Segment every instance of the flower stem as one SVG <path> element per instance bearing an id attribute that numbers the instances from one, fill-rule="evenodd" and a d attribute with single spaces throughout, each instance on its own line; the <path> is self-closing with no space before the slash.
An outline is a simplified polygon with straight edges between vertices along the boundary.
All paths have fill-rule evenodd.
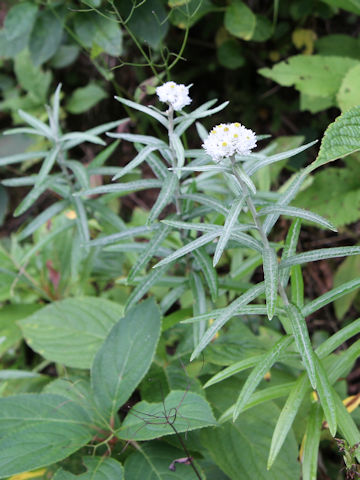
<path id="1" fill-rule="evenodd" d="M 177 174 L 175 169 L 177 165 L 176 158 L 176 154 L 175 150 L 173 146 L 172 137 L 174 129 L 174 109 L 172 105 L 169 105 L 169 108 L 167 112 L 169 125 L 168 128 L 168 133 L 170 150 L 171 154 L 172 166 L 174 170 L 173 174 L 175 175 Z M 175 200 L 176 212 L 179 216 L 181 213 L 181 209 L 179 199 L 180 192 L 179 190 L 179 186 L 177 186 L 175 193 Z"/>

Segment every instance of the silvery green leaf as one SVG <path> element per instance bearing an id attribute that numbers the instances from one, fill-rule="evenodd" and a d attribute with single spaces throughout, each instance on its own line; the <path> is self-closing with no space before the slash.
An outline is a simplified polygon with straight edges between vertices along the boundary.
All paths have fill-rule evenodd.
<path id="1" fill-rule="evenodd" d="M 221 228 L 217 231 L 206 233 L 197 239 L 190 242 L 184 246 L 177 250 L 154 266 L 154 268 L 158 268 L 171 262 L 191 252 L 200 247 L 209 243 L 219 236 L 221 232 Z"/>
<path id="2" fill-rule="evenodd" d="M 87 167 L 87 168 L 88 175 L 96 175 L 109 176 L 113 176 L 121 172 L 122 168 L 118 167 L 110 167 L 102 166 L 104 167 L 99 167 L 91 168 Z"/>
<path id="3" fill-rule="evenodd" d="M 86 132 L 71 132 L 64 135 L 60 137 L 59 141 L 64 143 L 63 148 L 67 150 L 79 144 L 84 142 L 88 142 L 100 145 L 106 145 L 106 143 L 99 137 L 93 134 Z M 78 142 L 75 144 L 74 146 L 74 142 Z"/>
<path id="4" fill-rule="evenodd" d="M 39 175 L 29 175 L 31 176 L 22 177 L 7 179 L 1 181 L 2 185 L 12 187 L 23 186 L 27 186 L 34 185 L 38 176 Z"/>
<path id="5" fill-rule="evenodd" d="M 260 254 L 255 254 L 244 261 L 235 269 L 231 272 L 230 273 L 231 278 L 235 278 L 244 276 L 254 271 L 256 267 L 257 267 L 262 264 L 262 255 Z"/>
<path id="6" fill-rule="evenodd" d="M 177 168 L 174 168 L 174 170 L 188 171 L 193 172 L 222 172 L 226 171 L 231 174 L 231 169 L 230 169 L 226 167 L 212 164 L 213 165 L 201 165 L 190 167 L 192 166 L 182 167 L 181 169 Z"/>
<path id="7" fill-rule="evenodd" d="M 68 200 L 63 200 L 53 204 L 49 207 L 40 213 L 36 218 L 26 225 L 26 226 L 20 233 L 17 238 L 20 241 L 24 239 L 33 233 L 45 223 L 61 212 L 67 208 L 70 204 Z"/>
<path id="8" fill-rule="evenodd" d="M 139 272 L 145 268 L 148 264 L 151 259 L 155 254 L 160 246 L 166 238 L 170 231 L 170 227 L 166 225 L 161 225 L 149 242 L 146 246 L 145 250 L 139 257 L 136 262 L 132 267 L 129 273 L 128 277 L 128 281 L 131 282 Z"/>
<path id="9" fill-rule="evenodd" d="M 80 192 L 75 193 L 74 196 L 82 196 L 100 194 L 115 193 L 119 193 L 132 192 L 146 189 L 151 188 L 161 188 L 163 183 L 159 180 L 155 179 L 143 179 L 134 181 L 121 183 L 110 185 L 105 185 L 97 187 Z"/>
<path id="10" fill-rule="evenodd" d="M 0 166 L 4 166 L 29 160 L 38 159 L 42 158 L 48 155 L 48 151 L 38 151 L 36 152 L 30 152 L 12 155 L 0 158 Z"/>
<path id="11" fill-rule="evenodd" d="M 170 135 L 170 141 L 175 153 L 176 159 L 176 165 L 177 169 L 180 169 L 183 167 L 185 160 L 185 155 L 184 148 L 180 139 L 179 136 L 174 133 Z M 177 172 L 179 179 L 181 175 L 182 174 L 180 170 Z"/>
<path id="12" fill-rule="evenodd" d="M 360 246 L 352 246 L 350 247 L 344 247 L 326 248 L 314 250 L 298 254 L 290 257 L 286 259 L 280 263 L 280 268 L 285 268 L 300 264 L 332 258 L 338 258 L 346 256 L 355 255 L 360 254 Z"/>
<path id="13" fill-rule="evenodd" d="M 199 248 L 194 251 L 193 254 L 195 258 L 198 263 L 208 285 L 212 300 L 215 301 L 217 297 L 218 293 L 218 278 L 217 273 L 212 263 L 210 256 L 206 252 L 205 248 Z"/>
<path id="14" fill-rule="evenodd" d="M 162 114 L 157 111 L 150 108 L 134 102 L 121 97 L 115 96 L 114 98 L 121 103 L 135 109 L 144 113 L 154 118 L 166 128 L 168 128 L 168 121 L 165 115 Z"/>
<path id="15" fill-rule="evenodd" d="M 174 125 L 181 123 L 184 119 L 188 119 L 189 116 L 191 116 L 204 112 L 211 107 L 217 102 L 217 99 L 213 99 L 206 102 L 193 111 L 191 114 L 187 114 L 181 111 L 178 117 L 174 119 Z"/>
<path id="16" fill-rule="evenodd" d="M 278 214 L 283 215 L 300 218 L 316 223 L 322 226 L 330 229 L 336 232 L 337 231 L 335 227 L 323 217 L 319 215 L 300 208 L 280 205 L 274 205 L 262 208 L 258 213 L 259 216 L 266 215 Z"/>
<path id="17" fill-rule="evenodd" d="M 59 126 L 60 102 L 60 94 L 62 85 L 63 84 L 59 83 L 55 91 L 52 104 L 52 109 L 54 124 L 55 131 L 54 132 L 56 136 L 58 134 Z"/>
<path id="18" fill-rule="evenodd" d="M 114 181 L 120 178 L 131 171 L 142 163 L 143 161 L 147 160 L 148 155 L 155 150 L 157 148 L 152 146 L 148 146 L 144 148 L 135 156 L 135 158 L 128 163 L 124 168 L 121 168 L 120 172 L 116 174 L 115 175 L 112 179 Z"/>
<path id="19" fill-rule="evenodd" d="M 288 151 L 279 153 L 254 162 L 253 160 L 250 160 L 245 163 L 243 168 L 248 175 L 251 176 L 257 171 L 262 168 L 273 163 L 292 157 L 314 145 L 318 141 L 316 140 L 309 143 Z"/>
<path id="20" fill-rule="evenodd" d="M 318 310 L 324 306 L 345 295 L 355 290 L 356 289 L 360 288 L 360 278 L 356 278 L 358 279 L 351 280 L 337 287 L 332 289 L 314 300 L 305 305 L 302 309 L 302 314 L 306 317 L 311 314 Z"/>
<path id="21" fill-rule="evenodd" d="M 27 123 L 42 135 L 51 140 L 55 139 L 54 138 L 54 135 L 50 128 L 43 122 L 39 120 L 35 117 L 31 115 L 20 109 L 18 111 L 19 116 Z"/>
<path id="22" fill-rule="evenodd" d="M 120 142 L 120 140 L 116 140 L 116 141 L 111 143 L 104 149 L 89 163 L 88 168 L 90 169 L 102 167 L 106 161 L 112 154 L 118 146 Z"/>
<path id="23" fill-rule="evenodd" d="M 317 383 L 315 356 L 311 343 L 305 319 L 300 310 L 294 305 L 290 304 L 284 307 L 290 321 L 297 348 L 300 354 L 309 379 L 312 386 L 315 390 Z"/>
<path id="24" fill-rule="evenodd" d="M 322 408 L 324 412 L 324 416 L 328 423 L 330 433 L 334 437 L 336 433 L 337 427 L 336 409 L 335 404 L 334 392 L 333 388 L 330 383 L 328 376 L 321 362 L 315 353 L 314 357 L 316 368 L 317 392 L 319 396 Z"/>
<path id="25" fill-rule="evenodd" d="M 265 375 L 279 358 L 284 350 L 293 342 L 293 336 L 285 336 L 278 340 L 275 344 L 258 362 L 246 380 L 241 390 L 235 405 L 233 415 L 233 421 L 235 421 L 241 412 L 255 390 Z"/>
<path id="26" fill-rule="evenodd" d="M 151 210 L 148 219 L 148 223 L 154 222 L 158 217 L 164 208 L 171 202 L 172 202 L 176 194 L 176 190 L 178 189 L 178 184 L 179 184 L 177 176 L 172 172 L 168 174 L 168 175 L 162 183 L 162 187 L 160 191 L 156 201 Z"/>
<path id="27" fill-rule="evenodd" d="M 142 278 L 141 283 L 138 284 L 132 292 L 127 301 L 126 306 L 126 310 L 128 310 L 132 307 L 136 305 L 140 300 L 150 289 L 165 273 L 170 266 L 171 265 L 164 265 L 157 269 L 151 270 L 146 276 Z"/>
<path id="28" fill-rule="evenodd" d="M 89 229 L 88 226 L 88 222 L 85 208 L 80 198 L 75 196 L 74 200 L 74 204 L 77 216 L 77 222 L 76 222 L 81 240 L 83 244 L 88 244 L 90 237 Z"/>
<path id="29" fill-rule="evenodd" d="M 307 176 L 307 172 L 303 170 L 296 175 L 293 180 L 288 187 L 286 191 L 276 205 L 280 207 L 288 205 L 294 198 L 301 187 Z M 266 234 L 269 234 L 272 228 L 275 224 L 280 215 L 279 213 L 274 213 L 274 214 L 267 216 L 263 224 L 263 227 Z"/>
<path id="30" fill-rule="evenodd" d="M 119 120 L 100 125 L 96 127 L 90 129 L 84 132 L 80 132 L 87 134 L 96 136 L 103 133 L 108 131 L 110 129 L 118 127 L 119 125 L 128 121 L 130 120 L 128 118 L 124 118 Z M 71 140 L 67 141 L 66 145 L 66 149 L 70 149 L 82 143 L 82 139 L 73 139 L 75 140 Z"/>
<path id="31" fill-rule="evenodd" d="M 256 195 L 256 188 L 250 177 L 249 177 L 239 165 L 234 165 L 234 167 L 233 168 L 240 178 L 245 184 L 249 190 L 253 195 Z"/>
<path id="32" fill-rule="evenodd" d="M 301 227 L 301 219 L 295 219 L 292 223 L 288 232 L 285 242 L 282 254 L 282 261 L 291 256 L 295 255 L 299 236 Z M 284 288 L 287 286 L 290 272 L 290 267 L 284 268 L 280 271 L 279 280 Z"/>
<path id="33" fill-rule="evenodd" d="M 108 207 L 102 202 L 96 199 L 92 198 L 91 200 L 86 202 L 87 207 L 94 212 L 96 216 L 100 217 L 102 221 L 108 222 L 111 226 L 117 230 L 122 231 L 126 229 L 126 225 L 122 219 Z"/>
<path id="34" fill-rule="evenodd" d="M 200 122 L 196 122 L 196 126 L 197 132 L 201 140 L 203 141 L 207 138 L 208 134 L 208 132 L 205 128 Z"/>
<path id="35" fill-rule="evenodd" d="M 189 284 L 192 292 L 193 298 L 193 315 L 199 315 L 206 312 L 206 299 L 204 287 L 201 278 L 199 274 L 194 271 L 191 271 L 189 277 Z M 198 343 L 205 331 L 206 325 L 206 321 L 201 321 L 193 325 L 193 332 L 194 346 Z"/>
<path id="36" fill-rule="evenodd" d="M 171 289 L 162 299 L 160 305 L 160 309 L 163 314 L 165 314 L 172 306 L 183 294 L 186 290 L 187 288 L 187 284 L 185 283 L 181 285 L 180 285 L 175 288 Z M 165 330 L 166 329 L 164 325 L 163 326 L 163 330 Z"/>
<path id="37" fill-rule="evenodd" d="M 234 316 L 241 315 L 267 315 L 267 311 L 266 306 L 262 305 L 247 305 L 243 306 L 240 306 L 238 311 L 235 311 Z M 223 313 L 227 312 L 225 308 L 220 308 L 222 309 L 217 309 L 205 314 L 197 316 L 181 321 L 181 323 L 185 324 L 189 324 L 198 322 L 204 320 L 208 320 L 220 317 Z M 278 314 L 286 314 L 282 308 L 276 308 L 275 313 Z M 220 286 L 223 286 L 220 281 L 219 280 Z"/>
<path id="38" fill-rule="evenodd" d="M 194 201 L 206 206 L 210 206 L 216 211 L 224 215 L 225 216 L 227 215 L 229 211 L 222 203 L 222 202 L 214 198 L 204 194 L 191 194 L 185 193 L 187 194 L 181 194 L 180 198 Z"/>
<path id="39" fill-rule="evenodd" d="M 117 233 L 103 237 L 98 238 L 89 242 L 89 246 L 103 246 L 115 243 L 123 239 L 137 237 L 147 235 L 160 226 L 156 224 L 154 225 L 144 226 L 140 226 L 126 229 L 118 233 Z"/>
<path id="40" fill-rule="evenodd" d="M 68 160 L 64 162 L 64 165 L 70 169 L 73 173 L 81 188 L 86 189 L 90 188 L 90 185 L 89 178 L 87 170 L 82 163 L 72 160 Z"/>
<path id="41" fill-rule="evenodd" d="M 277 299 L 277 294 L 279 278 L 278 271 L 278 262 L 276 252 L 271 248 L 264 248 L 263 253 L 263 266 L 265 286 L 265 291 L 267 311 L 268 319 L 270 320 L 273 318 L 275 311 Z"/>
<path id="42" fill-rule="evenodd" d="M 19 127 L 17 128 L 9 129 L 3 132 L 3 135 L 9 135 L 24 134 L 28 134 L 35 135 L 44 136 L 43 133 L 35 129 L 30 128 L 26 127 Z"/>
<path id="43" fill-rule="evenodd" d="M 259 252 L 263 252 L 263 247 L 262 243 L 249 235 L 239 232 L 236 231 L 238 227 L 234 227 L 232 233 L 231 231 L 230 239 L 243 246 L 248 247 L 255 250 Z M 251 225 L 250 228 L 254 228 Z M 248 224 L 246 227 L 249 228 Z"/>
<path id="44" fill-rule="evenodd" d="M 245 293 L 239 297 L 235 300 L 223 310 L 222 314 L 215 320 L 205 333 L 196 347 L 191 357 L 190 361 L 196 358 L 201 352 L 211 341 L 214 336 L 217 332 L 241 307 L 246 305 L 263 293 L 265 289 L 264 283 L 263 282 L 259 284 L 252 287 Z"/>
<path id="45" fill-rule="evenodd" d="M 203 109 L 204 105 L 195 110 L 191 114 L 183 116 L 186 117 L 181 120 L 175 129 L 175 133 L 179 135 L 179 136 L 183 134 L 187 129 L 195 120 L 209 116 L 218 112 L 225 108 L 230 102 L 227 101 L 212 109 L 207 110 Z"/>
<path id="46" fill-rule="evenodd" d="M 169 148 L 166 143 L 159 139 L 155 137 L 151 136 L 142 135 L 125 133 L 115 133 L 107 132 L 107 135 L 112 138 L 117 138 L 128 141 L 133 143 L 137 142 L 141 144 L 155 146 L 153 147 L 159 148 L 163 148 L 167 149 Z"/>
<path id="47" fill-rule="evenodd" d="M 158 179 L 163 180 L 167 177 L 168 173 L 168 169 L 167 168 L 163 163 L 155 154 L 152 153 L 147 156 L 146 161 L 149 166 L 155 175 Z"/>

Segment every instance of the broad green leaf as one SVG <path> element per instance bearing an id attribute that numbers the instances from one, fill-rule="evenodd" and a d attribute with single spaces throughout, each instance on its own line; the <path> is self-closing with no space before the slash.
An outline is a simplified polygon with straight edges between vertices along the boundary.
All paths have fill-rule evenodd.
<path id="1" fill-rule="evenodd" d="M 286 336 L 282 338 L 260 359 L 246 380 L 241 390 L 235 405 L 233 415 L 233 421 L 235 422 L 238 417 L 249 400 L 251 396 L 265 375 L 279 358 L 283 351 L 290 345 L 293 340 L 292 336 Z"/>
<path id="2" fill-rule="evenodd" d="M 195 393 L 188 391 L 173 390 L 165 397 L 164 402 L 154 403 L 150 403 L 143 401 L 136 404 L 129 412 L 120 428 L 116 433 L 117 437 L 122 439 L 135 441 L 142 440 L 148 440 L 167 435 L 173 435 L 175 432 L 169 423 L 175 427 L 178 433 L 185 432 L 209 426 L 215 426 L 216 422 L 209 404 L 203 397 Z"/>
<path id="3" fill-rule="evenodd" d="M 178 177 L 173 173 L 171 171 L 163 181 L 163 185 L 153 206 L 149 214 L 148 223 L 154 222 L 158 217 L 164 208 L 176 198 L 176 192 L 179 187 Z"/>
<path id="4" fill-rule="evenodd" d="M 90 419 L 86 411 L 77 404 L 62 396 L 46 394 L 24 394 L 0 399 L 0 477 L 5 478 L 9 476 L 52 464 L 67 457 L 90 441 L 94 433 L 90 424 Z"/>
<path id="5" fill-rule="evenodd" d="M 322 410 L 319 403 L 314 403 L 311 407 L 310 411 L 307 417 L 307 423 L 302 445 L 302 455 L 301 459 L 302 467 L 302 476 L 303 480 L 317 480 L 318 460 L 318 455 L 322 422 Z"/>
<path id="6" fill-rule="evenodd" d="M 301 375 L 298 380 L 297 380 L 288 397 L 277 421 L 273 432 L 268 460 L 267 468 L 270 469 L 274 463 L 279 454 L 291 428 L 296 415 L 308 389 L 308 383 L 305 375 Z"/>
<path id="7" fill-rule="evenodd" d="M 24 89 L 33 96 L 34 96 L 37 101 L 43 103 L 47 100 L 47 97 L 52 77 L 50 70 L 45 72 L 32 63 L 28 50 L 25 50 L 16 56 L 14 62 L 14 68 L 17 80 Z"/>
<path id="8" fill-rule="evenodd" d="M 258 211 L 259 216 L 271 214 L 279 214 L 294 217 L 301 218 L 311 222 L 317 223 L 322 226 L 330 229 L 334 231 L 337 231 L 335 227 L 329 222 L 324 218 L 314 213 L 299 208 L 287 206 L 274 205 L 265 207 Z"/>
<path id="9" fill-rule="evenodd" d="M 125 475 L 125 479 L 168 480 L 198 480 L 198 477 L 190 466 L 182 464 L 176 463 L 176 471 L 170 471 L 169 467 L 172 461 L 184 457 L 184 451 L 175 448 L 165 443 L 153 442 L 140 445 L 136 452 L 132 454 L 126 459 L 124 467 Z"/>
<path id="10" fill-rule="evenodd" d="M 303 307 L 302 312 L 305 317 L 309 315 L 323 307 L 323 306 L 333 302 L 334 300 L 339 299 L 348 294 L 360 288 L 360 278 L 347 282 L 327 292 L 311 302 L 310 302 Z"/>
<path id="11" fill-rule="evenodd" d="M 240 67 L 245 66 L 246 62 L 241 46 L 236 39 L 231 38 L 222 42 L 217 49 L 217 57 L 220 64 L 226 68 L 235 70 Z"/>
<path id="12" fill-rule="evenodd" d="M 28 37 L 33 27 L 38 9 L 37 5 L 34 4 L 28 1 L 26 1 L 19 4 L 15 4 L 8 11 L 5 18 L 4 23 L 4 27 L 6 39 L 11 42 L 14 41 L 20 37 L 24 38 L 25 42 L 28 41 Z"/>
<path id="13" fill-rule="evenodd" d="M 78 475 L 76 475 L 67 470 L 60 469 L 56 471 L 55 475 L 53 476 L 53 480 L 77 480 L 75 479 L 84 480 L 124 480 L 122 464 L 115 459 L 104 456 L 100 457 L 92 456 L 82 458 L 83 463 L 87 471 Z"/>
<path id="14" fill-rule="evenodd" d="M 311 384 L 315 389 L 317 384 L 316 375 L 315 355 L 310 340 L 305 319 L 301 312 L 296 306 L 290 304 L 284 307 L 290 321 L 296 345 L 308 375 Z"/>
<path id="15" fill-rule="evenodd" d="M 17 324 L 17 321 L 27 317 L 39 309 L 41 307 L 36 304 L 11 304 L 9 305 L 4 305 L 0 310 L 0 356 L 2 356 L 9 348 L 14 347 L 19 343 L 22 338 L 22 334 L 20 329 Z"/>
<path id="16" fill-rule="evenodd" d="M 263 249 L 263 266 L 265 287 L 265 291 L 267 311 L 268 319 L 270 320 L 273 318 L 275 311 L 277 299 L 277 293 L 279 280 L 278 267 L 278 262 L 276 253 L 274 249 L 270 247 Z"/>
<path id="17" fill-rule="evenodd" d="M 196 249 L 205 245 L 211 242 L 220 235 L 221 230 L 220 230 L 207 233 L 203 235 L 195 240 L 190 242 L 183 247 L 174 252 L 164 259 L 155 265 L 154 268 L 158 268 L 171 262 L 187 254 L 188 253 L 192 252 Z"/>
<path id="18" fill-rule="evenodd" d="M 224 24 L 229 33 L 235 36 L 244 40 L 250 40 L 255 32 L 256 22 L 256 16 L 245 3 L 240 0 L 232 0 L 231 4 L 227 8 L 225 14 Z"/>
<path id="19" fill-rule="evenodd" d="M 213 259 L 213 266 L 215 267 L 223 253 L 230 238 L 232 230 L 236 223 L 239 215 L 244 204 L 246 199 L 245 195 L 244 197 L 236 199 L 233 203 L 226 218 L 224 226 L 222 230 L 218 241 L 216 247 Z"/>
<path id="20" fill-rule="evenodd" d="M 287 258 L 296 254 L 296 250 L 301 227 L 301 219 L 295 219 L 292 223 L 286 237 L 281 259 L 283 262 Z M 284 268 L 279 272 L 279 280 L 284 288 L 287 286 L 290 272 L 290 267 Z"/>
<path id="21" fill-rule="evenodd" d="M 161 322 L 160 312 L 153 299 L 149 299 L 128 310 L 125 316 L 119 320 L 109 333 L 108 337 L 95 356 L 91 370 L 91 382 L 96 400 L 102 411 L 110 420 L 114 417 L 119 407 L 125 403 L 149 369 L 154 356 L 160 333 Z"/>
<path id="22" fill-rule="evenodd" d="M 90 368 L 92 362 L 96 352 L 104 341 L 112 327 L 122 315 L 123 309 L 120 305 L 101 298 L 85 297 L 72 298 L 52 303 L 25 319 L 18 322 L 28 345 L 48 360 L 54 361 L 70 367 L 79 368 Z"/>
<path id="23" fill-rule="evenodd" d="M 336 94 L 340 87 L 343 78 L 348 70 L 357 65 L 357 61 L 350 58 L 332 56 L 310 55 L 295 55 L 275 65 L 272 69 L 262 67 L 259 71 L 260 74 L 277 82 L 281 85 L 286 86 L 294 85 L 296 89 L 306 94 L 321 97 L 328 97 Z"/>
<path id="24" fill-rule="evenodd" d="M 85 112 L 89 110 L 102 100 L 107 97 L 107 93 L 102 87 L 95 83 L 90 83 L 84 87 L 81 87 L 74 90 L 68 99 L 66 104 L 66 108 L 70 113 L 75 114 L 79 114 Z"/>
<path id="25" fill-rule="evenodd" d="M 263 282 L 251 288 L 245 293 L 232 302 L 229 306 L 224 309 L 222 313 L 213 323 L 207 330 L 192 354 L 190 361 L 194 360 L 209 343 L 217 332 L 241 307 L 246 305 L 263 293 L 265 289 Z"/>
<path id="26" fill-rule="evenodd" d="M 360 106 L 356 106 L 335 119 L 335 122 L 331 123 L 327 129 L 322 140 L 319 153 L 315 161 L 307 167 L 307 171 L 309 172 L 321 166 L 360 150 L 360 142 L 359 138 L 360 126 Z"/>
<path id="27" fill-rule="evenodd" d="M 337 427 L 336 412 L 334 393 L 334 391 L 330 383 L 326 372 L 321 362 L 315 354 L 316 376 L 317 388 L 317 392 L 319 396 L 321 405 L 324 412 L 325 418 L 328 423 L 330 432 L 333 437 L 335 436 Z"/>
<path id="28" fill-rule="evenodd" d="M 217 273 L 211 261 L 211 259 L 204 248 L 199 248 L 194 251 L 193 254 L 200 267 L 210 291 L 211 297 L 214 302 L 217 298 L 218 292 L 218 278 Z"/>
<path id="29" fill-rule="evenodd" d="M 341 257 L 360 254 L 360 246 L 354 246 L 352 247 L 340 247 L 319 249 L 298 254 L 290 257 L 286 259 L 280 263 L 280 268 L 284 268 L 295 265 L 332 258 L 339 258 Z"/>
<path id="30" fill-rule="evenodd" d="M 202 430 L 200 439 L 209 451 L 212 459 L 226 474 L 230 479 L 253 480 L 294 480 L 300 477 L 299 464 L 297 460 L 298 451 L 294 433 L 290 432 L 285 445 L 277 460 L 269 472 L 266 467 L 266 458 L 279 409 L 275 403 L 271 402 L 257 407 L 240 416 L 235 423 L 229 422 L 218 428 Z M 234 386 L 229 392 L 220 386 L 220 395 L 231 397 L 229 393 L 234 392 Z M 224 410 L 222 404 L 215 403 L 219 410 Z"/>
<path id="31" fill-rule="evenodd" d="M 360 71 L 360 63 L 349 70 L 347 72 L 342 82 L 339 90 L 337 94 L 337 102 L 343 113 L 344 112 L 360 104 L 360 97 L 359 93 L 360 85 L 359 81 Z"/>
<path id="32" fill-rule="evenodd" d="M 122 33 L 118 21 L 115 17 L 109 18 L 109 14 L 105 15 L 94 14 L 93 19 L 94 24 L 95 28 L 95 34 L 92 40 L 93 45 L 100 47 L 104 51 L 110 55 L 114 56 L 118 56 L 122 54 Z"/>
<path id="33" fill-rule="evenodd" d="M 39 66 L 48 60 L 53 56 L 60 45 L 62 37 L 63 29 L 62 21 L 60 18 L 62 15 L 58 9 L 56 13 L 49 9 L 44 9 L 39 12 L 34 26 L 31 33 L 29 44 L 29 48 L 34 65 Z"/>
<path id="34" fill-rule="evenodd" d="M 320 55 L 328 55 L 343 56 L 353 58 L 360 60 L 359 48 L 359 42 L 358 38 L 355 38 L 345 34 L 333 34 L 322 36 L 316 40 L 316 48 Z"/>

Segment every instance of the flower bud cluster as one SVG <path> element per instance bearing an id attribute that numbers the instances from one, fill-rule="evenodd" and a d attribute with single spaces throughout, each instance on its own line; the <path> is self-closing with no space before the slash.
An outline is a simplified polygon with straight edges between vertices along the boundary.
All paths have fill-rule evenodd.
<path id="1" fill-rule="evenodd" d="M 245 155 L 249 155 L 252 149 L 256 147 L 256 134 L 251 130 L 246 128 L 239 123 L 232 123 L 230 124 L 220 124 L 213 128 L 202 145 L 206 152 L 212 157 L 213 161 L 218 162 L 224 158 L 233 156 L 234 154 Z"/>
<path id="2" fill-rule="evenodd" d="M 156 88 L 156 92 L 161 102 L 168 103 L 176 111 L 182 110 L 185 106 L 190 104 L 192 100 L 189 96 L 189 87 L 182 84 L 177 84 L 174 82 L 170 81 Z"/>

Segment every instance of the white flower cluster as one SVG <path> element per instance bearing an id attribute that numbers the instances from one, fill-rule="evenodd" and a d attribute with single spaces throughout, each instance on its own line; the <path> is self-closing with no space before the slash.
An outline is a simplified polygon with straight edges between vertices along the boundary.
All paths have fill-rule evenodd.
<path id="1" fill-rule="evenodd" d="M 159 87 L 156 88 L 156 92 L 161 102 L 167 103 L 173 107 L 175 111 L 182 110 L 185 106 L 190 104 L 192 100 L 189 96 L 189 87 L 182 84 L 177 84 L 171 81 L 165 83 Z"/>
<path id="2" fill-rule="evenodd" d="M 239 123 L 232 123 L 230 124 L 220 124 L 213 128 L 208 136 L 205 140 L 202 146 L 215 162 L 219 162 L 223 158 L 229 157 L 235 154 L 244 155 L 249 155 L 252 149 L 256 147 L 256 134 L 251 130 L 246 128 Z"/>

